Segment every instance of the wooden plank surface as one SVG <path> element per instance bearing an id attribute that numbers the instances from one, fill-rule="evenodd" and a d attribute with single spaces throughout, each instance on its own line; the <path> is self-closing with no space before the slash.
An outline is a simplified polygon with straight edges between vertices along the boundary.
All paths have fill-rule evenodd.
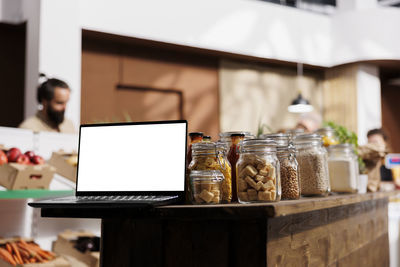
<path id="1" fill-rule="evenodd" d="M 363 202 L 332 208 L 268 219 L 267 266 L 389 266 L 387 199 L 375 199 Z"/>
<path id="2" fill-rule="evenodd" d="M 163 206 L 156 209 L 160 210 L 165 216 L 179 213 L 178 210 L 185 211 L 190 214 L 192 209 L 198 212 L 206 213 L 207 211 L 211 212 L 213 209 L 216 214 L 218 214 L 218 210 L 223 211 L 227 214 L 245 215 L 249 216 L 254 215 L 253 212 L 263 216 L 274 217 L 284 216 L 294 214 L 308 212 L 316 210 L 332 208 L 340 206 L 353 204 L 376 199 L 387 198 L 396 194 L 400 193 L 400 191 L 395 191 L 391 192 L 380 192 L 361 194 L 338 194 L 325 197 L 304 197 L 298 200 L 287 200 L 274 203 L 263 203 L 241 204 L 200 205 L 179 205 Z"/>

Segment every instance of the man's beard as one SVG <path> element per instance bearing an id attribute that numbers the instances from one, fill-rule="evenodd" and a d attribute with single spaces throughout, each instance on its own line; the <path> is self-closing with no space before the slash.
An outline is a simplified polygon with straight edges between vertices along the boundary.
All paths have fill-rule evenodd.
<path id="1" fill-rule="evenodd" d="M 54 111 L 50 106 L 47 110 L 47 114 L 50 120 L 58 126 L 60 124 L 64 121 L 64 115 L 65 111 Z"/>

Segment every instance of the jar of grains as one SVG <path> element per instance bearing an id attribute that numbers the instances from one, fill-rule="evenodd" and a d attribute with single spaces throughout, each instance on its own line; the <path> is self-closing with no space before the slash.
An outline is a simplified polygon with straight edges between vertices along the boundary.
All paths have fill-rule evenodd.
<path id="1" fill-rule="evenodd" d="M 357 157 L 354 151 L 353 145 L 349 144 L 340 144 L 338 145 L 332 145 L 328 147 L 328 155 L 329 153 L 328 161 L 329 173 L 331 189 L 334 192 L 346 192 L 350 193 L 357 192 L 358 186 L 358 172 L 359 174 Z"/>
<path id="2" fill-rule="evenodd" d="M 296 156 L 299 167 L 299 177 L 301 188 L 301 194 L 305 196 L 320 195 L 326 196 L 330 191 L 330 186 L 327 157 L 327 150 L 323 147 L 321 136 L 316 134 L 303 134 L 295 137 L 294 144 L 297 150 L 297 154 Z"/>
<path id="3" fill-rule="evenodd" d="M 224 143 L 204 142 L 193 144 L 192 149 L 192 160 L 187 168 L 190 172 L 194 170 L 219 170 L 223 174 L 224 178 L 221 184 L 221 198 L 222 202 L 226 203 L 230 203 L 232 199 L 232 187 L 231 170 L 231 166 L 228 161 L 226 157 L 226 147 Z M 193 193 L 189 191 L 188 194 L 189 196 Z M 191 190 L 190 186 L 187 190 Z"/>
<path id="4" fill-rule="evenodd" d="M 283 199 L 300 199 L 300 193 L 299 172 L 298 163 L 295 156 L 296 151 L 291 141 L 291 136 L 288 134 L 279 133 L 277 134 L 267 134 L 261 135 L 261 138 L 266 139 L 271 139 L 277 143 L 277 155 L 279 160 L 280 166 L 280 174 L 282 194 L 281 197 Z"/>
<path id="5" fill-rule="evenodd" d="M 281 192 L 279 160 L 276 155 L 276 143 L 270 140 L 256 139 L 251 139 L 249 140 L 244 140 L 240 143 L 239 158 L 236 166 L 238 199 L 240 203 L 259 202 L 264 202 L 279 201 L 281 197 Z"/>
<path id="6" fill-rule="evenodd" d="M 193 170 L 190 174 L 191 196 L 191 200 L 192 204 L 219 204 L 221 201 L 221 190 L 222 186 L 221 184 L 224 178 L 222 173 L 217 170 Z"/>

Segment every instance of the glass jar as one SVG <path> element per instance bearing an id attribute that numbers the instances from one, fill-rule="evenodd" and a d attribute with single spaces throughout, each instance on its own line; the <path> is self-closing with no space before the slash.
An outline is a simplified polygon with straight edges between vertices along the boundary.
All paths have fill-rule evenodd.
<path id="1" fill-rule="evenodd" d="M 236 165 L 237 171 L 237 183 L 238 199 L 240 203 L 261 202 L 279 201 L 281 197 L 280 170 L 279 161 L 276 155 L 276 143 L 270 140 L 256 139 L 252 139 L 248 140 L 243 140 L 240 144 L 239 159 Z"/>
<path id="2" fill-rule="evenodd" d="M 358 191 L 358 164 L 357 157 L 355 153 L 353 145 L 349 144 L 341 144 L 337 145 L 332 145 L 328 147 L 328 163 L 330 182 L 332 192 L 344 192 L 353 193 Z"/>
<path id="3" fill-rule="evenodd" d="M 244 140 L 245 135 L 241 133 L 231 134 L 231 145 L 229 149 L 229 151 L 227 155 L 228 160 L 231 165 L 231 166 L 236 166 L 236 164 L 239 158 L 239 143 Z M 237 189 L 236 187 L 237 183 L 236 172 L 236 168 L 234 167 L 232 169 L 232 176 L 231 174 L 232 180 L 232 199 L 233 201 L 237 201 Z"/>
<path id="4" fill-rule="evenodd" d="M 321 128 L 315 131 L 315 133 L 320 135 L 321 136 L 322 136 L 323 145 L 326 147 L 330 146 L 331 145 L 335 145 L 339 144 L 339 142 L 334 130 L 330 127 L 323 127 L 325 128 Z"/>
<path id="5" fill-rule="evenodd" d="M 203 138 L 203 133 L 201 132 L 193 132 L 189 133 L 190 142 L 189 144 L 188 153 L 187 162 L 190 163 L 192 159 L 192 145 L 196 143 L 202 142 Z"/>
<path id="6" fill-rule="evenodd" d="M 223 174 L 217 170 L 192 170 L 190 174 L 191 198 L 192 204 L 217 204 L 221 203 L 222 187 L 222 182 L 224 178 Z"/>
<path id="7" fill-rule="evenodd" d="M 280 174 L 282 194 L 281 197 L 283 199 L 291 200 L 300 198 L 300 191 L 299 172 L 298 163 L 295 155 L 296 151 L 291 141 L 291 136 L 288 134 L 279 133 L 277 134 L 267 134 L 260 136 L 265 139 L 270 139 L 276 142 L 277 146 L 277 155 L 279 160 L 280 166 Z"/>
<path id="8" fill-rule="evenodd" d="M 223 143 L 206 142 L 197 143 L 192 145 L 193 155 L 192 160 L 187 168 L 191 171 L 196 170 L 219 170 L 223 174 L 224 178 L 222 182 L 222 193 L 221 198 L 223 203 L 230 203 L 232 199 L 232 190 L 231 167 L 226 157 L 225 150 L 226 149 Z"/>
<path id="9" fill-rule="evenodd" d="M 299 177 L 301 189 L 301 195 L 308 196 L 317 195 L 326 196 L 330 191 L 330 186 L 327 157 L 327 150 L 323 147 L 321 136 L 316 134 L 303 134 L 295 137 L 294 144 L 297 151 L 296 157 L 299 165 Z"/>

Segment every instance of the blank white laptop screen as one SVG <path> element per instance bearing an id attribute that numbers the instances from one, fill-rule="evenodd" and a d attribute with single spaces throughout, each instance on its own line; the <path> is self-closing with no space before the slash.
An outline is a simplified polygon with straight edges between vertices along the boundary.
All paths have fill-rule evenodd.
<path id="1" fill-rule="evenodd" d="M 101 192 L 108 191 L 183 191 L 185 178 L 186 128 L 186 123 L 168 123 L 162 124 L 118 125 L 81 127 L 78 168 L 77 191 L 96 191 Z"/>

